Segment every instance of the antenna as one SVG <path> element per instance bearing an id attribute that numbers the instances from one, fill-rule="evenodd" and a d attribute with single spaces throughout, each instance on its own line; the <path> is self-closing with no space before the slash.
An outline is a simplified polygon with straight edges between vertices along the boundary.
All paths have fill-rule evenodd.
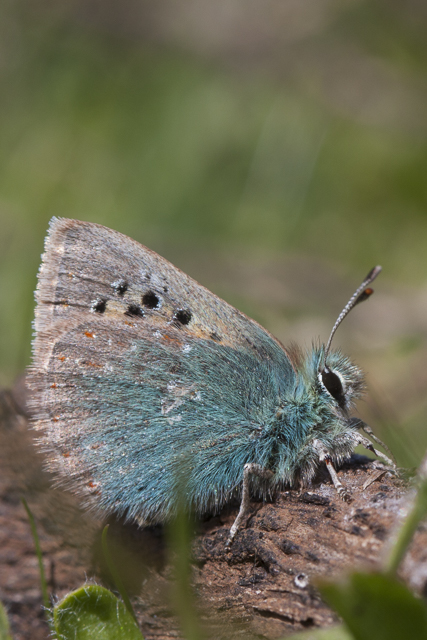
<path id="1" fill-rule="evenodd" d="M 326 359 L 330 349 L 333 338 L 337 329 L 349 312 L 358 304 L 368 299 L 373 294 L 374 290 L 368 286 L 378 276 L 382 269 L 382 266 L 376 266 L 371 270 L 352 296 L 338 317 L 333 327 L 325 349 L 321 371 L 326 367 Z"/>

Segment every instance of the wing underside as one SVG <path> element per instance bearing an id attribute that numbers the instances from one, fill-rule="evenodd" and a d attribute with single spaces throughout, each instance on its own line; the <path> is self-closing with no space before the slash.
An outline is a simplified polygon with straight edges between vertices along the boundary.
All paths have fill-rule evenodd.
<path id="1" fill-rule="evenodd" d="M 289 359 L 281 345 L 262 328 L 151 251 L 120 234 L 97 225 L 66 220 L 53 221 L 40 273 L 37 295 L 33 365 L 28 375 L 35 426 L 42 431 L 42 444 L 49 452 L 50 467 L 69 479 L 75 491 L 104 508 L 149 522 L 162 521 L 169 516 L 175 506 L 177 485 L 184 470 L 189 502 L 200 512 L 220 506 L 241 478 L 243 465 L 262 455 L 259 443 L 264 425 L 271 420 L 285 386 L 294 378 Z"/>

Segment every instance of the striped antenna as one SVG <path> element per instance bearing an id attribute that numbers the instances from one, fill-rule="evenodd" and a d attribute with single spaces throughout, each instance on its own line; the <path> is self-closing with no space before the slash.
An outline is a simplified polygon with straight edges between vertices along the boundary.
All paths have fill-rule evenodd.
<path id="1" fill-rule="evenodd" d="M 338 317 L 333 327 L 325 349 L 321 371 L 326 367 L 326 359 L 330 349 L 333 338 L 337 329 L 349 312 L 358 304 L 368 299 L 375 290 L 367 286 L 378 276 L 382 269 L 382 266 L 376 266 L 371 270 L 352 296 Z"/>

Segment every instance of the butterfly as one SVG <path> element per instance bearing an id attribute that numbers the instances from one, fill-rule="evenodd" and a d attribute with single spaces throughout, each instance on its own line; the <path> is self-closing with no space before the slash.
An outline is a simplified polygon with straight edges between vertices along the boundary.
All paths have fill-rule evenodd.
<path id="1" fill-rule="evenodd" d="M 185 470 L 185 506 L 197 514 L 216 512 L 238 492 L 242 502 L 227 542 L 229 546 L 249 512 L 250 496 L 298 482 L 310 483 L 319 465 L 325 464 L 338 493 L 346 500 L 349 496 L 334 469 L 361 444 L 391 465 L 393 461 L 375 448 L 363 431 L 379 442 L 366 423 L 349 415 L 353 405 L 364 389 L 363 372 L 339 351 L 330 348 L 337 327 L 352 308 L 373 293 L 369 285 L 382 269 L 374 267 L 339 315 L 327 344 L 314 346 L 305 353 L 294 346 L 288 349 L 257 323 L 225 302 L 154 252 L 122 234 L 91 222 L 52 218 L 38 277 L 34 326 L 33 361 L 27 376 L 34 427 L 41 432 L 40 443 L 47 453 L 48 469 L 58 473 L 90 507 L 112 512 L 143 525 L 165 522 L 176 514 L 181 473 Z"/>

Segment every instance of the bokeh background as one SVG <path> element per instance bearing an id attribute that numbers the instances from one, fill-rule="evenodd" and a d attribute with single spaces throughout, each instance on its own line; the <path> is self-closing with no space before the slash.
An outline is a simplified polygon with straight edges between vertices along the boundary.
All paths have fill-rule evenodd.
<path id="1" fill-rule="evenodd" d="M 121 0 L 3 0 L 0 13 L 0 384 L 11 386 L 29 362 L 36 276 L 48 221 L 54 215 L 89 220 L 109 226 L 131 236 L 162 254 L 210 289 L 257 320 L 286 344 L 293 339 L 308 347 L 314 338 L 326 339 L 338 312 L 369 269 L 377 263 L 384 265 L 373 299 L 353 312 L 337 334 L 336 341 L 366 369 L 370 394 L 359 410 L 394 451 L 401 465 L 416 465 L 427 446 L 427 254 L 427 4 L 421 0 L 342 0 Z"/>

